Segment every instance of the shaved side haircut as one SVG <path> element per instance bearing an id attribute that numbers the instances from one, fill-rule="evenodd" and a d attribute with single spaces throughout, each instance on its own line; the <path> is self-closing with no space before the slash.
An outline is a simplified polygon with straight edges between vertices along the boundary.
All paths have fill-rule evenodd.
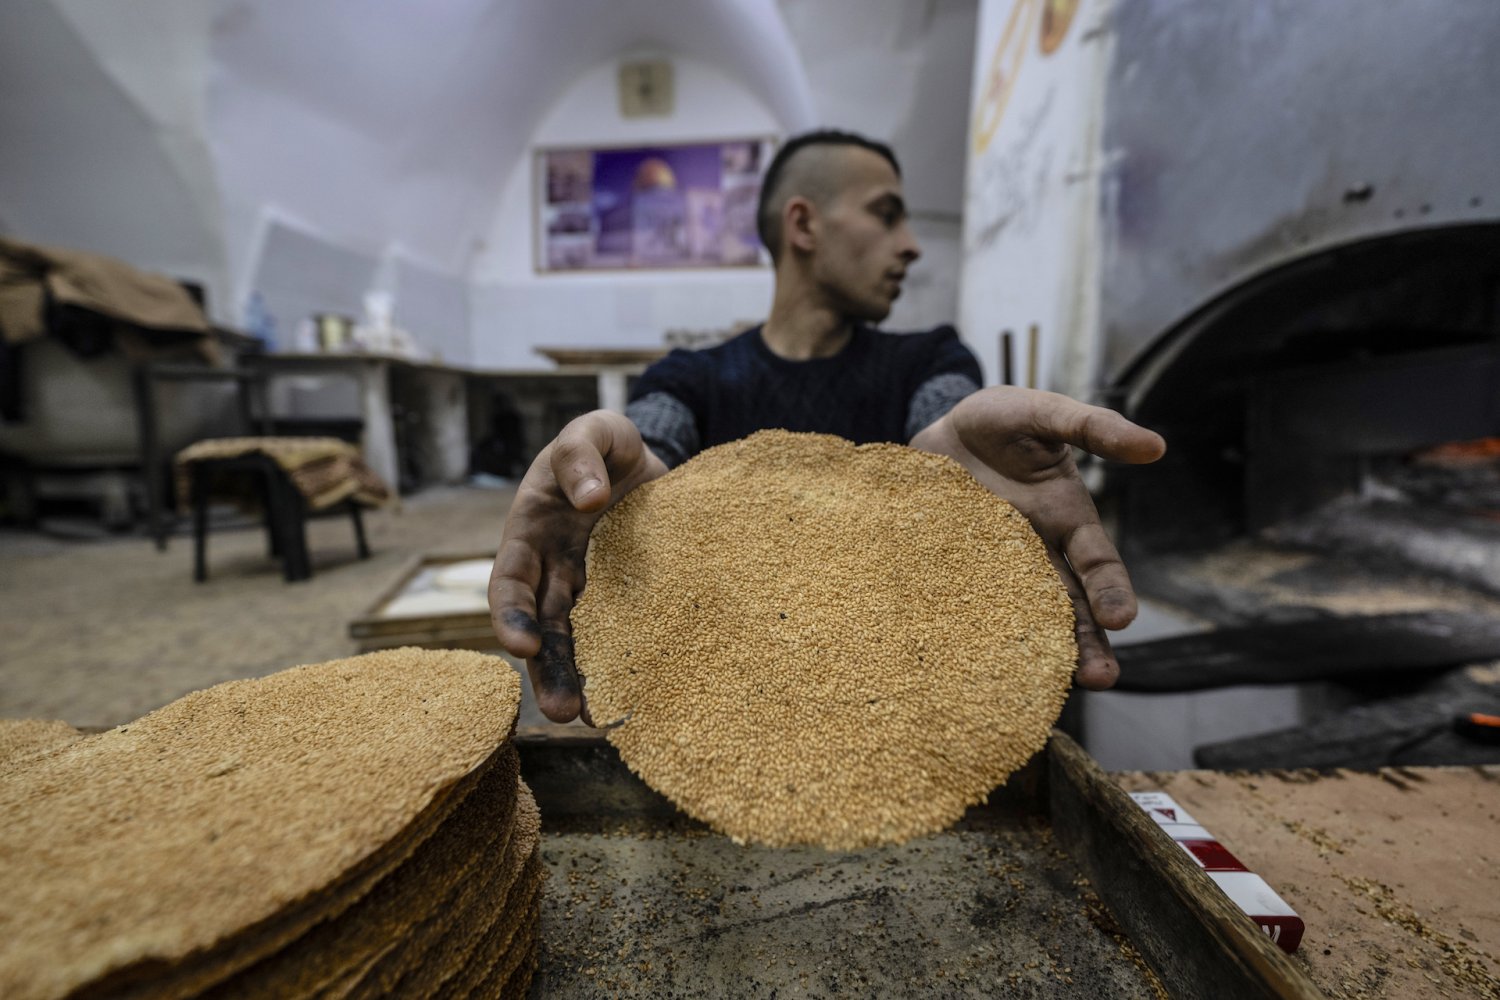
<path id="1" fill-rule="evenodd" d="M 837 192 L 839 178 L 832 160 L 839 148 L 852 146 L 866 149 L 883 157 L 900 178 L 900 167 L 891 148 L 885 144 L 851 132 L 823 129 L 796 135 L 781 146 L 769 166 L 762 181 L 757 211 L 757 228 L 759 237 L 775 261 L 779 258 L 782 233 L 782 208 L 791 197 L 806 197 L 815 204 L 822 205 Z"/>

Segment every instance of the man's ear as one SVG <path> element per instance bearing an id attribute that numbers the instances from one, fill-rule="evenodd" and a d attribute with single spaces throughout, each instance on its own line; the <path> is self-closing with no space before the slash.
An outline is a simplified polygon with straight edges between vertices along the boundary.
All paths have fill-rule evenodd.
<path id="1" fill-rule="evenodd" d="M 817 211 L 810 199 L 800 196 L 789 198 L 783 207 L 783 231 L 787 246 L 805 252 L 812 252 L 817 240 Z"/>

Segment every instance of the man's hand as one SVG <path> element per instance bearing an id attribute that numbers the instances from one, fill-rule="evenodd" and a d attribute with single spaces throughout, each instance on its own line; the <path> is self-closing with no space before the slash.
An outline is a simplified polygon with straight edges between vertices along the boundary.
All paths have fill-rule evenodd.
<path id="1" fill-rule="evenodd" d="M 1137 614 L 1137 602 L 1124 564 L 1104 531 L 1091 498 L 1078 473 L 1070 448 L 1075 446 L 1109 460 L 1136 463 L 1155 462 L 1165 451 L 1164 439 L 1108 409 L 1087 405 L 1057 394 L 1013 387 L 994 387 L 972 394 L 910 441 L 913 447 L 955 458 L 983 484 L 1027 516 L 1045 543 L 1074 603 L 1079 653 L 1078 684 L 1100 690 L 1114 684 L 1120 670 L 1102 629 L 1123 629 Z"/>
<path id="2" fill-rule="evenodd" d="M 557 722 L 567 722 L 580 715 L 591 725 L 573 658 L 570 612 L 586 580 L 584 559 L 591 530 L 607 507 L 634 487 L 665 474 L 666 466 L 646 447 L 634 425 L 622 414 L 597 410 L 572 421 L 536 458 L 521 483 L 506 522 L 488 587 L 492 624 L 504 650 L 526 660 L 537 702 L 544 715 Z"/>

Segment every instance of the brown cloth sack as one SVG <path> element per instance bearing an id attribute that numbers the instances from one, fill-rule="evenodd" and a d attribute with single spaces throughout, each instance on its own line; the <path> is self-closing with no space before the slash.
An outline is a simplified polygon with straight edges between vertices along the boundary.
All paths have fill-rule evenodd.
<path id="1" fill-rule="evenodd" d="M 167 277 L 145 273 L 119 260 L 88 252 L 39 246 L 0 237 L 0 329 L 8 342 L 20 343 L 45 334 L 43 309 L 46 292 L 59 304 L 77 306 L 145 329 L 197 334 L 207 337 L 212 329 L 201 309 L 182 286 Z"/>

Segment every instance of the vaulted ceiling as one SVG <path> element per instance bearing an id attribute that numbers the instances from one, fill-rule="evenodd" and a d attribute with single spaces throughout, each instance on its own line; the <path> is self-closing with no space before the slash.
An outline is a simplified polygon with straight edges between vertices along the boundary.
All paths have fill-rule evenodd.
<path id="1" fill-rule="evenodd" d="M 0 5 L 0 207 L 0 227 L 20 236 L 90 247 L 223 284 L 224 275 L 242 266 L 256 218 L 267 210 L 345 245 L 376 250 L 393 245 L 446 270 L 461 274 L 475 241 L 491 223 L 503 181 L 524 155 L 538 121 L 579 75 L 624 52 L 649 48 L 708 63 L 754 95 L 788 132 L 818 124 L 846 124 L 898 142 L 908 159 L 933 161 L 915 173 L 913 202 L 936 212 L 957 211 L 975 0 L 429 0 L 372 4 L 365 0 L 323 0 L 294 4 L 273 0 L 136 0 L 129 5 L 80 0 L 32 0 Z"/>

